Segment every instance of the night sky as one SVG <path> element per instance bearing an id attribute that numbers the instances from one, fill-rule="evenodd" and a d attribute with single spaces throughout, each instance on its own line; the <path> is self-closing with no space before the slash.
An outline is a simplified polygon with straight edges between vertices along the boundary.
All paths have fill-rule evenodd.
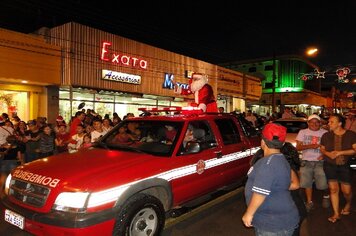
<path id="1" fill-rule="evenodd" d="M 43 26 L 50 27 L 73 21 L 174 52 L 216 64 L 236 60 L 246 60 L 264 57 L 271 57 L 275 51 L 276 55 L 301 55 L 309 45 L 319 48 L 319 54 L 310 60 L 326 72 L 327 78 L 325 82 L 335 81 L 335 72 L 337 68 L 347 66 L 351 68 L 352 77 L 356 77 L 356 1 L 349 0 L 345 1 L 340 0 L 333 3 L 322 1 L 287 1 L 241 1 L 235 0 L 227 1 L 221 0 L 210 3 L 206 1 L 181 0 L 171 1 L 156 1 L 152 0 L 138 1 L 104 1 L 64 0 L 60 1 L 48 0 L 0 0 L 0 27 L 26 33 L 30 33 Z"/>

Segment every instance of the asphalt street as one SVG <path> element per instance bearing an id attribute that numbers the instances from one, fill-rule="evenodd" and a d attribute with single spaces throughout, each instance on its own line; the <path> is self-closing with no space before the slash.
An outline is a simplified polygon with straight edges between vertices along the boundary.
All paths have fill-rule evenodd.
<path id="1" fill-rule="evenodd" d="M 177 217 L 167 219 L 165 228 L 161 236 L 250 236 L 254 236 L 254 230 L 243 226 L 241 218 L 246 208 L 243 192 L 243 187 L 231 191 L 223 194 L 221 193 L 214 199 L 204 204 L 194 208 L 189 208 L 185 209 L 187 212 Z M 315 191 L 314 199 L 315 207 L 309 214 L 302 226 L 301 232 L 301 236 L 352 236 L 356 235 L 356 175 L 354 175 L 353 188 L 354 197 L 353 200 L 353 210 L 349 216 L 344 216 L 337 223 L 331 224 L 327 219 L 332 213 L 331 208 L 325 209 L 321 207 L 322 196 L 320 191 Z M 5 236 L 28 236 L 29 234 L 19 229 L 4 222 L 2 215 L 0 221 L 0 235 Z M 340 204 L 343 206 L 343 199 Z"/>
<path id="2" fill-rule="evenodd" d="M 249 236 L 253 236 L 255 231 L 251 228 L 246 228 L 242 223 L 241 218 L 246 208 L 242 187 L 224 199 L 224 196 L 214 200 L 214 204 L 209 205 L 205 204 L 178 218 L 174 223 L 166 225 L 163 236 Z M 314 191 L 314 201 L 315 207 L 309 213 L 301 228 L 301 236 L 356 236 L 356 173 L 354 173 L 353 184 L 353 207 L 350 216 L 343 216 L 340 221 L 333 224 L 326 219 L 332 215 L 331 207 L 326 209 L 321 207 L 322 191 Z M 340 206 L 344 206 L 344 201 L 342 196 L 340 196 Z"/>

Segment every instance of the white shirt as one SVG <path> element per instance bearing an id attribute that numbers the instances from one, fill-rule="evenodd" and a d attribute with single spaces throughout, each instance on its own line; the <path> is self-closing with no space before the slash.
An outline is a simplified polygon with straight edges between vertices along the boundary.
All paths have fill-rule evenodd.
<path id="1" fill-rule="evenodd" d="M 68 146 L 69 150 L 70 149 L 78 150 L 83 142 L 84 135 L 83 133 L 81 137 L 77 134 L 76 134 L 72 136 L 72 139 L 76 141 L 76 144 L 69 143 Z"/>
<path id="2" fill-rule="evenodd" d="M 304 146 L 305 145 L 312 144 L 320 144 L 320 141 L 323 134 L 328 132 L 327 130 L 323 129 L 317 130 L 319 131 L 314 131 L 307 128 L 308 129 L 304 129 L 300 130 L 296 138 L 296 140 L 302 142 Z M 303 160 L 312 161 L 318 161 L 317 158 L 321 156 L 320 148 L 316 148 L 318 149 L 306 149 L 302 151 L 302 158 Z"/>
<path id="3" fill-rule="evenodd" d="M 101 133 L 95 130 L 91 132 L 91 142 L 93 142 L 97 141 L 100 137 L 105 135 L 107 132 L 103 130 Z"/>

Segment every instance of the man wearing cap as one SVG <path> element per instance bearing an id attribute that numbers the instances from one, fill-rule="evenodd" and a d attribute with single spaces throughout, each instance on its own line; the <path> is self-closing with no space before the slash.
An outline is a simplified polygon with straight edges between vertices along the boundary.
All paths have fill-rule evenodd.
<path id="1" fill-rule="evenodd" d="M 310 211 L 314 206 L 312 199 L 313 181 L 315 181 L 316 188 L 319 190 L 323 190 L 324 194 L 322 204 L 323 208 L 328 208 L 330 205 L 328 190 L 328 186 L 326 176 L 323 169 L 323 161 L 322 154 L 320 150 L 320 141 L 323 134 L 327 132 L 327 130 L 321 129 L 321 120 L 319 116 L 315 114 L 308 116 L 308 128 L 300 130 L 296 138 L 296 147 L 298 151 L 302 151 L 302 159 L 300 171 L 300 184 L 302 188 L 305 188 L 306 200 L 306 205 L 307 211 Z"/>
<path id="2" fill-rule="evenodd" d="M 291 169 L 289 163 L 280 151 L 285 141 L 286 135 L 286 128 L 278 124 L 270 123 L 265 126 L 262 132 L 261 148 L 263 149 L 264 157 L 262 158 L 251 167 L 248 173 L 248 179 L 245 188 L 245 192 L 246 202 L 248 206 L 246 211 L 242 218 L 243 223 L 247 227 L 254 227 L 257 235 L 293 235 L 294 230 L 298 227 L 299 219 L 299 213 L 289 191 L 291 183 Z"/>

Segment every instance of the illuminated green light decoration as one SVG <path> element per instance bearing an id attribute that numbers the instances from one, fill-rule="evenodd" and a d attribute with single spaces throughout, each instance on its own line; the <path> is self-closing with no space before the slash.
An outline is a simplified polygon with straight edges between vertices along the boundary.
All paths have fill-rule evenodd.
<path id="1" fill-rule="evenodd" d="M 275 91 L 277 93 L 294 92 L 302 92 L 303 90 L 303 88 L 301 87 L 284 87 L 282 88 L 276 88 Z M 271 93 L 273 92 L 272 89 L 263 89 L 263 93 Z"/>
<path id="2" fill-rule="evenodd" d="M 299 92 L 303 91 L 303 88 L 299 87 L 284 87 L 282 88 L 276 88 L 276 92 Z"/>

